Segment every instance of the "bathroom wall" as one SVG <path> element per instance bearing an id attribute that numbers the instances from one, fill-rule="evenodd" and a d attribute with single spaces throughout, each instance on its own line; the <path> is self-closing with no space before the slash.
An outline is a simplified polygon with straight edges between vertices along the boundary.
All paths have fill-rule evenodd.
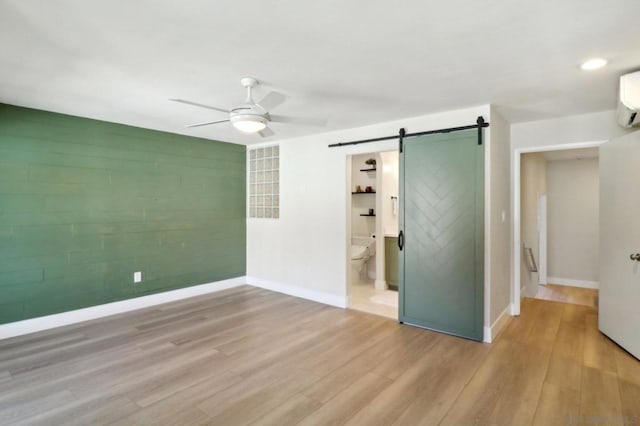
<path id="1" fill-rule="evenodd" d="M 382 230 L 383 235 L 394 236 L 398 236 L 398 219 L 397 200 L 399 189 L 399 151 L 391 151 L 389 152 L 383 152 L 379 154 L 382 161 L 381 173 L 382 177 L 382 187 L 380 192 L 381 206 Z M 397 197 L 393 202 L 392 197 Z M 393 208 L 395 202 L 396 209 Z"/>
<path id="2" fill-rule="evenodd" d="M 351 235 L 356 236 L 368 236 L 376 233 L 376 224 L 380 217 L 359 216 L 362 214 L 368 214 L 371 208 L 378 215 L 377 197 L 379 196 L 378 179 L 378 171 L 362 172 L 360 170 L 365 169 L 378 168 L 378 164 L 380 157 L 377 153 L 369 154 L 354 155 L 351 159 L 351 192 L 355 192 L 358 185 L 362 191 L 366 191 L 367 186 L 371 187 L 375 194 L 351 194 Z M 376 256 L 375 254 L 367 260 L 366 269 L 366 274 L 371 280 L 376 280 Z M 364 163 L 371 158 L 377 161 L 375 166 Z"/>
<path id="3" fill-rule="evenodd" d="M 376 209 L 376 196 L 379 194 L 356 194 L 351 196 L 351 216 L 352 230 L 351 234 L 354 236 L 368 236 L 375 233 L 376 217 L 364 217 L 359 214 L 367 214 L 370 208 Z M 351 192 L 355 192 L 358 185 L 364 192 L 367 186 L 371 186 L 373 190 L 377 192 L 376 180 L 377 172 L 361 172 L 360 169 L 368 169 L 374 167 L 364 163 L 369 159 L 377 159 L 377 154 L 370 154 L 354 155 L 352 158 L 351 175 Z"/>

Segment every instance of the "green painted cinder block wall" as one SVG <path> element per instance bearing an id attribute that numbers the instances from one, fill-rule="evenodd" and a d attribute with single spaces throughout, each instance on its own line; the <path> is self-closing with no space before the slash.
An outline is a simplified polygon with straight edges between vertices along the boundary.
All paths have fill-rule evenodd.
<path id="1" fill-rule="evenodd" d="M 0 323 L 6 323 L 244 275 L 246 270 L 246 150 L 245 146 L 190 137 L 13 106 L 0 104 Z M 134 285 L 132 274 L 142 270 L 143 282 Z"/>

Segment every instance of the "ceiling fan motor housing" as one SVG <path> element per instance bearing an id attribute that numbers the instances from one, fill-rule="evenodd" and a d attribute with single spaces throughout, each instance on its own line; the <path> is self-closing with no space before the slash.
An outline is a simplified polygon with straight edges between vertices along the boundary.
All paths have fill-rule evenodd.
<path id="1" fill-rule="evenodd" d="M 254 103 L 253 105 L 246 105 L 233 109 L 230 113 L 230 120 L 233 126 L 244 132 L 250 133 L 262 130 L 267 126 L 269 120 L 267 112 Z"/>

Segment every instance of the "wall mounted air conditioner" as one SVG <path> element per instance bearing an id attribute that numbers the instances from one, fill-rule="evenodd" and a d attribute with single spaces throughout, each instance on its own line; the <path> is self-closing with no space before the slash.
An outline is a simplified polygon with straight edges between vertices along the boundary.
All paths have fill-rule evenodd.
<path id="1" fill-rule="evenodd" d="M 620 85 L 619 100 L 617 114 L 619 124 L 624 127 L 630 127 L 640 125 L 640 71 L 620 76 Z"/>

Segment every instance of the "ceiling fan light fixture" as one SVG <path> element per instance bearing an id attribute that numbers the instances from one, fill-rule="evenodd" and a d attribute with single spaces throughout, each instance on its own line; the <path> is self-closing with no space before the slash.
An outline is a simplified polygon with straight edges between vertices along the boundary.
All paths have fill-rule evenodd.
<path id="1" fill-rule="evenodd" d="M 267 119 L 262 116 L 250 114 L 241 114 L 232 117 L 231 120 L 232 123 L 235 128 L 245 133 L 255 133 L 265 129 L 267 124 Z"/>

